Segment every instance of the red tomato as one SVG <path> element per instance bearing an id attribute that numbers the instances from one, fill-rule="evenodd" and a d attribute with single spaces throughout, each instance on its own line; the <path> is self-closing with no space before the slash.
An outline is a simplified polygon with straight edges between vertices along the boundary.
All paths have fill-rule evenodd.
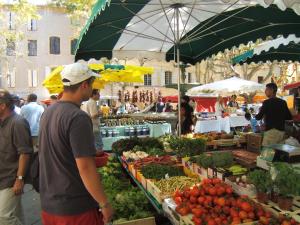
<path id="1" fill-rule="evenodd" d="M 206 196 L 206 201 L 210 203 L 212 203 L 213 199 L 211 196 Z"/>
<path id="2" fill-rule="evenodd" d="M 223 207 L 223 210 L 224 214 L 229 215 L 230 213 L 230 208 L 228 206 L 224 206 L 226 207 Z"/>
<path id="3" fill-rule="evenodd" d="M 192 212 L 193 213 L 195 217 L 201 217 L 203 215 L 203 211 L 200 209 L 193 209 Z"/>
<path id="4" fill-rule="evenodd" d="M 242 210 L 242 211 L 239 212 L 239 217 L 243 220 L 248 218 L 248 216 L 247 212 L 246 212 Z"/>
<path id="5" fill-rule="evenodd" d="M 194 217 L 193 217 L 192 221 L 193 221 L 195 225 L 202 225 L 202 220 L 200 218 Z"/>
<path id="6" fill-rule="evenodd" d="M 220 196 L 221 196 L 225 193 L 226 189 L 223 187 L 218 187 L 217 191 L 217 195 Z"/>
<path id="7" fill-rule="evenodd" d="M 207 198 L 200 196 L 200 198 L 199 196 L 197 200 L 199 204 L 203 205 L 206 199 Z"/>
<path id="8" fill-rule="evenodd" d="M 207 225 L 217 225 L 214 219 L 211 219 L 207 221 Z"/>
<path id="9" fill-rule="evenodd" d="M 242 202 L 241 205 L 241 209 L 247 212 L 249 212 L 253 211 L 253 209 L 251 205 L 247 202 Z"/>
<path id="10" fill-rule="evenodd" d="M 225 198 L 221 198 L 223 197 L 219 198 L 218 199 L 217 203 L 219 206 L 223 206 L 221 207 L 225 206 Z"/>
<path id="11" fill-rule="evenodd" d="M 248 214 L 248 218 L 253 219 L 255 219 L 255 215 L 254 212 L 249 212 Z"/>
<path id="12" fill-rule="evenodd" d="M 263 216 L 259 217 L 259 222 L 264 225 L 268 225 L 269 223 L 269 219 Z"/>
<path id="13" fill-rule="evenodd" d="M 227 187 L 226 190 L 227 195 L 228 194 L 232 194 L 233 192 L 232 188 L 231 187 Z"/>
<path id="14" fill-rule="evenodd" d="M 184 193 L 184 197 L 189 198 L 190 196 L 190 190 L 185 190 Z"/>
<path id="15" fill-rule="evenodd" d="M 186 207 L 181 207 L 183 208 L 179 208 L 178 211 L 178 212 L 181 216 L 185 216 L 189 213 L 189 209 Z"/>
<path id="16" fill-rule="evenodd" d="M 211 196 L 215 196 L 217 193 L 217 192 L 216 188 L 212 187 L 213 188 L 209 188 L 209 193 Z"/>
<path id="17" fill-rule="evenodd" d="M 194 188 L 190 191 L 190 195 L 196 197 L 198 197 L 200 194 L 200 192 L 198 188 L 196 187 L 192 187 Z"/>
<path id="18" fill-rule="evenodd" d="M 191 196 L 189 200 L 190 200 L 191 203 L 197 203 L 197 198 L 193 196 Z"/>
<path id="19" fill-rule="evenodd" d="M 180 205 L 182 202 L 182 198 L 180 197 L 175 197 L 174 202 L 175 200 L 176 205 Z"/>
<path id="20" fill-rule="evenodd" d="M 232 222 L 231 225 L 234 225 L 241 224 L 241 219 L 238 217 L 234 217 Z"/>
<path id="21" fill-rule="evenodd" d="M 221 180 L 218 178 L 214 178 L 213 180 L 212 178 L 212 183 L 215 185 L 221 183 Z"/>
<path id="22" fill-rule="evenodd" d="M 232 208 L 230 211 L 230 214 L 232 218 L 238 217 L 239 215 L 239 214 L 236 210 Z"/>
<path id="23" fill-rule="evenodd" d="M 223 224 L 222 223 L 222 222 L 221 218 L 217 217 L 216 219 L 215 217 L 215 222 L 219 225 Z"/>

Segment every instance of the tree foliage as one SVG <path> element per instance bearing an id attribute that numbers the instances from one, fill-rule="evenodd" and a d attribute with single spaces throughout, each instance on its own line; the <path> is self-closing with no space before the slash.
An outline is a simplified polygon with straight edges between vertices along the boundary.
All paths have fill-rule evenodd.
<path id="1" fill-rule="evenodd" d="M 75 36 L 78 36 L 82 28 L 85 24 L 91 13 L 93 6 L 97 1 L 98 0 L 52 0 L 52 2 L 55 6 L 64 8 L 66 11 L 72 22 L 72 24 L 75 28 Z"/>
<path id="2" fill-rule="evenodd" d="M 5 4 L 0 0 L 0 8 L 1 12 L 0 17 L 0 30 L 1 34 L 0 39 L 0 56 L 4 55 L 6 51 L 7 41 L 14 42 L 16 49 L 16 56 L 22 54 L 17 52 L 19 43 L 25 38 L 24 32 L 26 26 L 29 19 L 39 19 L 40 17 L 38 14 L 37 7 L 26 0 L 19 0 L 15 1 L 11 4 Z M 11 12 L 12 18 L 11 28 L 8 26 L 9 22 L 8 13 Z"/>

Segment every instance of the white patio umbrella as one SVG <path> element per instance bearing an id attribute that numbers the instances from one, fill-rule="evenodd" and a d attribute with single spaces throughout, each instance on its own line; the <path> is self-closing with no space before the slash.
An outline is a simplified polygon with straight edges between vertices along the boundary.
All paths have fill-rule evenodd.
<path id="1" fill-rule="evenodd" d="M 231 78 L 207 84 L 192 88 L 192 89 L 188 90 L 186 94 L 189 96 L 193 96 L 195 97 L 200 96 L 206 93 L 206 94 L 217 95 L 222 95 L 243 94 L 247 94 L 256 92 L 260 92 L 264 91 L 265 87 L 265 85 L 256 82 L 245 80 L 237 77 L 233 77 Z"/>

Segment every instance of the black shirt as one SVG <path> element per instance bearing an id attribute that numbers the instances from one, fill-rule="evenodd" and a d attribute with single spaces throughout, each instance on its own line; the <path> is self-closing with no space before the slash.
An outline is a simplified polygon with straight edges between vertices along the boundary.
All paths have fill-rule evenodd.
<path id="1" fill-rule="evenodd" d="M 285 121 L 286 120 L 291 120 L 292 116 L 287 106 L 287 103 L 283 100 L 279 98 L 275 97 L 276 98 L 271 98 L 264 101 L 259 113 L 254 117 L 258 120 L 264 119 L 266 130 L 275 129 L 282 131 L 284 131 Z"/>
<path id="2" fill-rule="evenodd" d="M 83 157 L 94 156 L 96 152 L 94 145 L 93 128 L 92 122 L 89 116 L 74 103 L 61 101 L 56 103 L 48 108 L 42 116 L 40 126 L 39 144 L 40 180 L 40 189 L 41 205 L 43 210 L 49 213 L 57 215 L 72 215 L 82 213 L 94 208 L 99 207 L 97 203 L 89 193 L 85 187 L 80 176 L 76 163 L 75 158 Z"/>

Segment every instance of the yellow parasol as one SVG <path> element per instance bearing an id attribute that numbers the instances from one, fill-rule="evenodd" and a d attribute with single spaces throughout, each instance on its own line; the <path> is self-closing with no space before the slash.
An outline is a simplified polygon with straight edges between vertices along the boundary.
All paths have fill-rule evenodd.
<path id="1" fill-rule="evenodd" d="M 106 69 L 107 66 L 102 64 L 90 64 L 89 67 L 90 69 L 99 71 L 101 77 L 96 79 L 93 84 L 93 89 L 103 89 L 106 84 L 110 82 L 121 82 L 140 83 L 144 83 L 143 74 L 153 74 L 154 69 L 149 67 L 129 66 L 121 66 L 125 69 Z M 59 66 L 53 70 L 47 77 L 43 82 L 43 86 L 47 88 L 50 94 L 59 93 L 63 91 L 63 84 L 61 80 L 61 76 L 60 74 L 63 69 L 63 66 Z"/>

